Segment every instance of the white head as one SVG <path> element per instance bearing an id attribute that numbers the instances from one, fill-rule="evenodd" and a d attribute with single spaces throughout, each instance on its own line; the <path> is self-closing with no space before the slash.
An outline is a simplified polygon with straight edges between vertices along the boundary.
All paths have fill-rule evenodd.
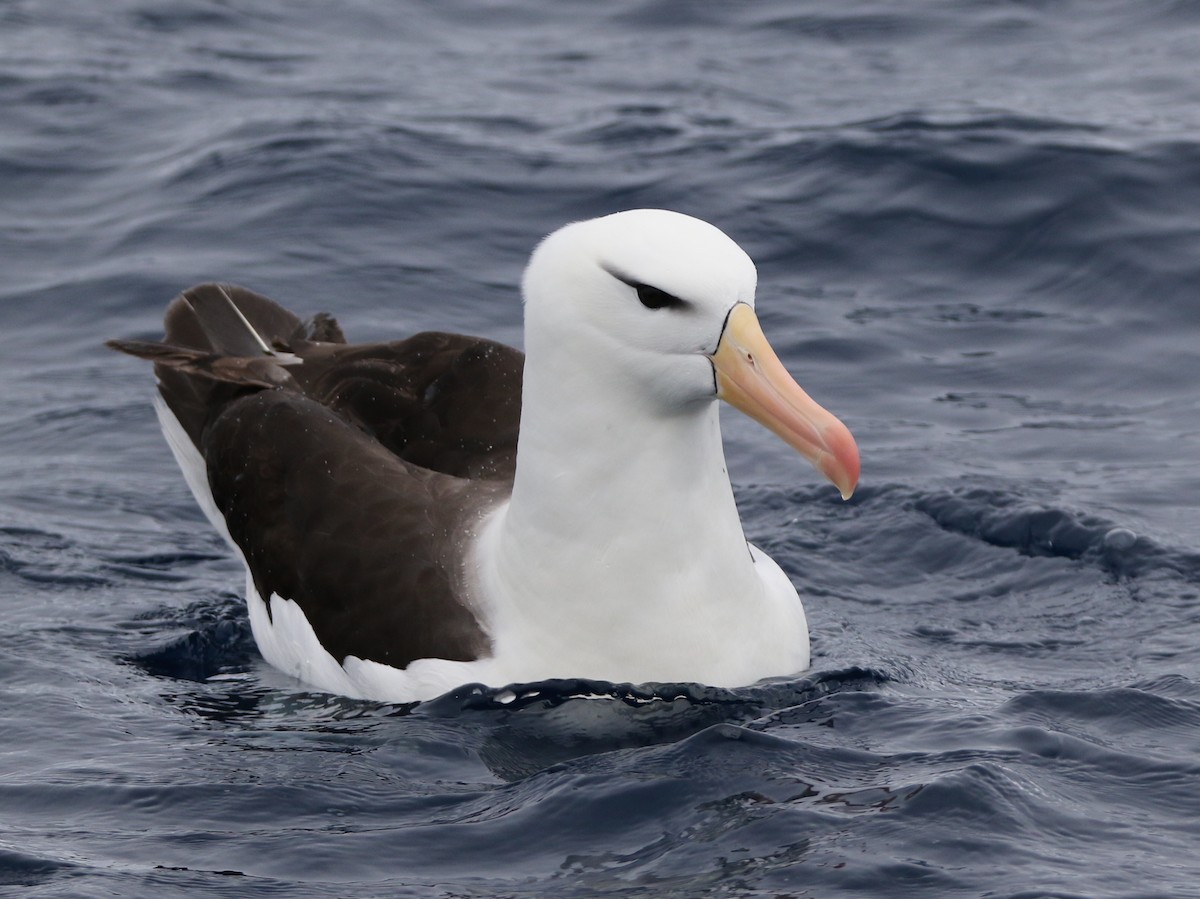
<path id="1" fill-rule="evenodd" d="M 722 231 L 700 219 L 664 210 L 632 210 L 569 225 L 548 236 L 533 253 L 522 280 L 526 306 L 526 349 L 531 365 L 534 360 L 569 390 L 578 385 L 581 395 L 595 395 L 594 385 L 625 402 L 651 407 L 663 417 L 684 413 L 722 397 L 763 423 L 804 454 L 848 496 L 858 476 L 858 448 L 843 424 L 815 403 L 795 384 L 766 342 L 753 311 L 758 272 L 748 255 Z"/>
<path id="2" fill-rule="evenodd" d="M 754 303 L 757 273 L 748 255 L 722 231 L 698 219 L 665 210 L 634 210 L 569 225 L 548 236 L 535 251 L 523 277 L 526 306 L 526 347 L 531 356 L 564 348 L 573 355 L 584 353 L 592 375 L 614 382 L 637 379 L 629 385 L 638 393 L 672 404 L 710 399 L 715 395 L 712 368 L 706 356 L 715 351 L 728 312 L 736 303 Z"/>

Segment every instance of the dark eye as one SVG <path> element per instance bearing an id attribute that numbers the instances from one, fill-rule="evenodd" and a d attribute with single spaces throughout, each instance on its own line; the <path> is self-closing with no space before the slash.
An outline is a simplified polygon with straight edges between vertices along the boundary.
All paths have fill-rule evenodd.
<path id="1" fill-rule="evenodd" d="M 647 308 L 654 310 L 665 308 L 680 308 L 686 306 L 686 301 L 653 286 L 642 284 L 634 285 L 640 302 Z"/>

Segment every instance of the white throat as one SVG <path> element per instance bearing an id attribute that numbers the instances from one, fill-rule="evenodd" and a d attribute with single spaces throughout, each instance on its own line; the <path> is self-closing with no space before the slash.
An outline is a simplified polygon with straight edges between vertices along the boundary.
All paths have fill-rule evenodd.
<path id="1" fill-rule="evenodd" d="M 516 477 L 511 500 L 497 511 L 483 529 L 477 551 L 481 593 L 491 618 L 497 675 L 514 680 L 575 676 L 634 681 L 698 680 L 717 685 L 745 684 L 765 675 L 791 673 L 808 666 L 808 639 L 803 610 L 792 586 L 770 559 L 747 546 L 727 475 L 715 400 L 698 401 L 667 411 L 647 404 L 645 396 L 587 372 L 573 380 L 569 374 L 580 367 L 527 365 Z"/>

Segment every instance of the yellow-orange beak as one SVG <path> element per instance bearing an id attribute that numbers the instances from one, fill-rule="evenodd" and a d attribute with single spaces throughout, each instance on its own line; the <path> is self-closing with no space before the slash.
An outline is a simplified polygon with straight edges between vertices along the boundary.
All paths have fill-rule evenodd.
<path id="1" fill-rule="evenodd" d="M 859 451 L 851 433 L 841 421 L 811 399 L 789 374 L 769 344 L 751 307 L 739 302 L 730 312 L 716 351 L 711 357 L 716 374 L 717 395 L 768 428 L 803 455 L 837 487 L 844 499 L 849 499 L 857 484 L 860 471 Z"/>

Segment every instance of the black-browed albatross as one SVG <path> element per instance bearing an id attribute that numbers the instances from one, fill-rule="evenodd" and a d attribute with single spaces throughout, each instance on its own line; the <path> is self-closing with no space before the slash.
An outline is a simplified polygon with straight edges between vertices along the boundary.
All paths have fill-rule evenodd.
<path id="1" fill-rule="evenodd" d="M 794 383 L 764 337 L 754 313 L 757 269 L 737 243 L 709 223 L 664 210 L 633 210 L 565 226 L 539 244 L 524 273 L 525 354 L 486 339 L 427 332 L 392 343 L 347 344 L 336 322 L 324 313 L 306 322 L 262 296 L 231 285 L 205 284 L 186 291 L 169 304 L 164 342 L 112 341 L 110 346 L 155 361 L 160 424 L 197 502 L 246 563 L 249 616 L 256 641 L 266 661 L 316 688 L 354 697 L 400 702 L 429 699 L 463 683 L 505 684 L 569 676 L 621 682 L 691 681 L 731 687 L 807 669 L 810 637 L 797 591 L 776 563 L 744 538 L 726 470 L 715 399 L 727 400 L 773 430 L 849 496 L 859 477 L 859 453 L 849 430 Z"/>

